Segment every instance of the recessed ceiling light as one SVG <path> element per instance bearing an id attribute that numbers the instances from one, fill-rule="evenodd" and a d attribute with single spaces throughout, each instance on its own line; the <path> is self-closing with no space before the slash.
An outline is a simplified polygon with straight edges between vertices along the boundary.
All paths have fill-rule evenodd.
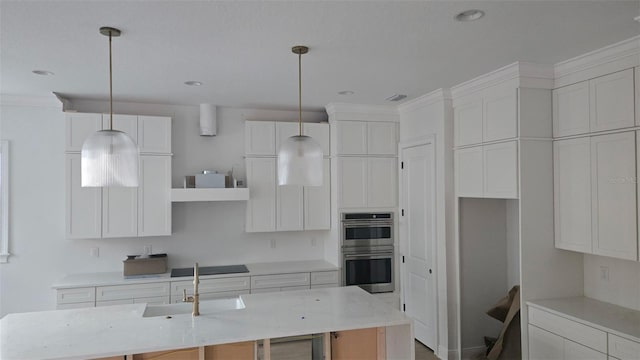
<path id="1" fill-rule="evenodd" d="M 33 70 L 32 73 L 39 75 L 45 76 L 49 76 L 54 75 L 54 73 L 50 71 L 44 70 Z"/>
<path id="2" fill-rule="evenodd" d="M 477 20 L 481 18 L 485 15 L 484 11 L 475 9 L 471 9 L 473 10 L 468 10 L 461 12 L 455 16 L 455 20 L 463 22 L 472 21 L 473 21 Z"/>
<path id="3" fill-rule="evenodd" d="M 199 81 L 185 81 L 184 84 L 190 86 L 199 86 L 203 85 L 203 83 Z"/>
<path id="4" fill-rule="evenodd" d="M 342 95 L 346 96 L 355 94 L 355 92 L 350 90 L 345 90 L 343 91 L 339 91 L 338 94 L 341 95 Z"/>

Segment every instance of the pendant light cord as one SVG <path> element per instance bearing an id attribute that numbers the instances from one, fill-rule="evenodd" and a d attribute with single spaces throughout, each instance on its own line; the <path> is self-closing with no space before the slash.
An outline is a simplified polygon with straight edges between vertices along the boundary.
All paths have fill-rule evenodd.
<path id="1" fill-rule="evenodd" d="M 110 119 L 109 126 L 110 130 L 113 130 L 113 106 L 112 85 L 112 34 L 110 30 L 109 33 L 109 89 L 110 111 Z"/>
<path id="2" fill-rule="evenodd" d="M 301 98 L 302 90 L 301 69 L 301 62 L 302 52 L 298 53 L 299 57 L 299 108 L 299 135 L 302 136 L 302 115 Z"/>

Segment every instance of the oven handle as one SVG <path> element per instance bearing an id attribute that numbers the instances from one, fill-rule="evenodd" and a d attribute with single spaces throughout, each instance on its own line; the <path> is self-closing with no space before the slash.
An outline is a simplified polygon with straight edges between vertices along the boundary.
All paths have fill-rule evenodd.
<path id="1" fill-rule="evenodd" d="M 391 252 L 388 253 L 384 253 L 361 254 L 360 255 L 354 254 L 344 254 L 344 258 L 346 259 L 353 258 L 365 258 L 372 259 L 389 258 L 393 259 L 393 253 Z"/>
<path id="2" fill-rule="evenodd" d="M 372 223 L 368 222 L 350 223 L 344 222 L 343 225 L 344 228 L 360 227 L 368 227 L 366 228 L 375 227 L 379 227 L 392 226 L 394 222 L 384 222 Z"/>

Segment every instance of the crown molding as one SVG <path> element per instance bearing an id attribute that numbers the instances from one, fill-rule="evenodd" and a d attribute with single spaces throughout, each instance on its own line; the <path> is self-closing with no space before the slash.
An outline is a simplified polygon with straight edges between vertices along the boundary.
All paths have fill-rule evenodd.
<path id="1" fill-rule="evenodd" d="M 516 62 L 503 67 L 460 84 L 451 88 L 451 94 L 453 98 L 464 96 L 478 91 L 507 81 L 516 79 L 519 83 L 515 86 L 537 88 L 543 88 L 550 89 L 553 87 L 554 75 L 554 69 L 552 65 L 532 63 L 528 62 Z"/>
<path id="2" fill-rule="evenodd" d="M 452 98 L 450 90 L 441 88 L 403 103 L 398 106 L 398 111 L 401 113 L 409 112 L 417 109 L 423 107 L 447 100 L 451 100 Z"/>
<path id="3" fill-rule="evenodd" d="M 54 96 L 38 96 L 20 95 L 0 94 L 0 106 L 17 106 L 40 107 L 47 107 L 61 109 L 63 108 L 63 104 Z"/>
<path id="4" fill-rule="evenodd" d="M 555 78 L 559 78 L 580 71 L 597 66 L 635 54 L 640 55 L 640 35 L 604 47 L 578 56 L 555 64 L 554 69 Z M 637 60 L 640 62 L 640 58 Z"/>
<path id="5" fill-rule="evenodd" d="M 555 88 L 564 86 L 593 78 L 640 65 L 640 35 L 633 37 L 575 57 L 558 63 L 554 65 L 555 83 Z"/>
<path id="6" fill-rule="evenodd" d="M 368 121 L 399 121 L 398 107 L 390 105 L 369 105 L 361 104 L 339 103 L 329 103 L 325 108 L 329 117 L 329 121 L 351 120 Z"/>

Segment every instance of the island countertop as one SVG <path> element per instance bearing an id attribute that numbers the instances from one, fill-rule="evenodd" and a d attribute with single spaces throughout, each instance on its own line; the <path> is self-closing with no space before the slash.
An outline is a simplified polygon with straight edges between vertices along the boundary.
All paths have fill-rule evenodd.
<path id="1" fill-rule="evenodd" d="M 356 286 L 282 292 L 242 295 L 246 308 L 219 312 L 193 317 L 189 314 L 174 315 L 169 319 L 163 317 L 142 317 L 146 304 L 119 305 L 106 307 L 9 314 L 0 320 L 0 359 L 81 359 L 141 353 L 173 349 L 179 349 L 280 337 L 378 327 L 405 325 L 413 337 L 412 320 Z"/>

